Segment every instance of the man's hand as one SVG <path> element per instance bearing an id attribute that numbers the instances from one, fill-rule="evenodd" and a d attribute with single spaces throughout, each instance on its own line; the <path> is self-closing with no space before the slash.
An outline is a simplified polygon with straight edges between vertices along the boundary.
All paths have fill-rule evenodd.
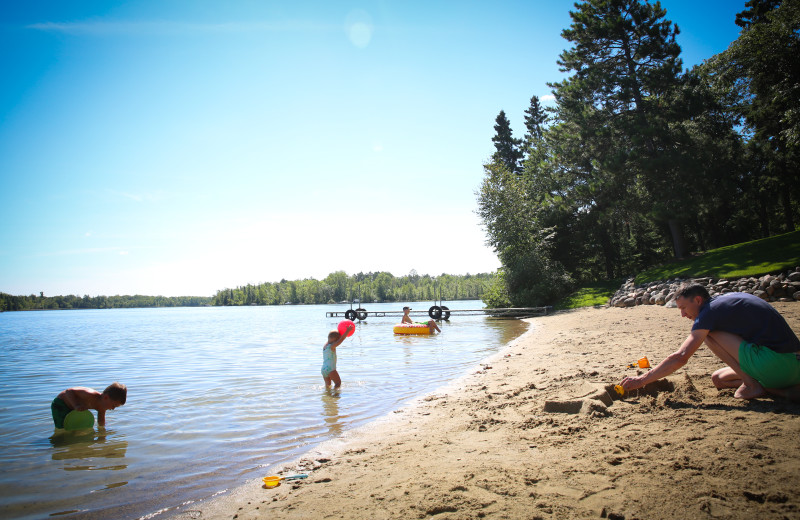
<path id="1" fill-rule="evenodd" d="M 647 374 L 636 377 L 627 377 L 622 380 L 621 384 L 625 391 L 627 392 L 631 390 L 642 388 L 646 384 L 645 381 Z"/>

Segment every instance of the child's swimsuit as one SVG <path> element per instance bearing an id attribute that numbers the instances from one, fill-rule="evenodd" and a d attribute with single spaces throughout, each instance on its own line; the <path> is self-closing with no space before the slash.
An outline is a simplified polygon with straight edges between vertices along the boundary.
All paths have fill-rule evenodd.
<path id="1" fill-rule="evenodd" d="M 336 354 L 330 343 L 327 343 L 323 348 L 323 363 L 321 371 L 323 377 L 327 378 L 332 371 L 336 370 L 336 365 L 337 359 Z"/>
<path id="2" fill-rule="evenodd" d="M 57 397 L 51 402 L 51 410 L 54 423 L 56 428 L 64 428 L 64 420 L 68 413 L 72 411 L 64 401 Z"/>

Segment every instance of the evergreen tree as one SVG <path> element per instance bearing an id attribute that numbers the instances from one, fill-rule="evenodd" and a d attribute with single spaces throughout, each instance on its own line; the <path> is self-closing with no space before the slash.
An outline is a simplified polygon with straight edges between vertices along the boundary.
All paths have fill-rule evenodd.
<path id="1" fill-rule="evenodd" d="M 514 173 L 518 172 L 520 168 L 519 163 L 523 156 L 523 152 L 519 149 L 522 143 L 520 139 L 514 139 L 509 121 L 506 116 L 505 112 L 501 110 L 496 119 L 496 123 L 494 127 L 496 134 L 492 139 L 496 150 L 492 157 L 496 161 L 505 166 L 510 172 Z"/>
<path id="2" fill-rule="evenodd" d="M 767 22 L 767 13 L 777 8 L 782 2 L 782 0 L 748 0 L 744 5 L 748 8 L 737 14 L 735 21 L 736 25 L 745 29 L 756 23 Z"/>
<path id="3" fill-rule="evenodd" d="M 738 14 L 736 23 L 744 28 L 740 36 L 729 48 L 714 59 L 715 70 L 732 89 L 742 94 L 737 108 L 752 132 L 751 145 L 766 161 L 767 178 L 775 179 L 780 202 L 782 225 L 785 231 L 793 231 L 798 210 L 795 201 L 800 194 L 800 171 L 797 166 L 800 161 L 800 58 L 800 1 L 751 0 L 746 3 L 748 9 Z"/>
<path id="4" fill-rule="evenodd" d="M 669 159 L 678 149 L 672 128 L 676 117 L 671 104 L 665 102 L 680 84 L 680 48 L 675 40 L 679 29 L 665 18 L 666 12 L 658 3 L 651 4 L 638 0 L 586 0 L 569 13 L 574 21 L 561 35 L 574 45 L 560 55 L 559 64 L 564 72 L 573 72 L 572 77 L 553 85 L 557 103 L 558 124 L 553 136 L 558 139 L 564 165 L 572 175 L 570 198 L 576 210 L 595 221 L 596 241 L 603 252 L 607 276 L 612 278 L 631 268 L 622 253 L 628 243 L 636 250 L 638 237 L 633 234 L 632 219 L 639 219 L 649 214 L 655 199 L 662 205 L 657 218 L 667 224 L 673 238 L 674 254 L 680 257 L 687 253 L 679 215 L 685 204 L 685 192 L 693 172 L 678 170 Z"/>
<path id="5" fill-rule="evenodd" d="M 538 96 L 531 96 L 529 108 L 525 112 L 525 124 L 527 131 L 525 135 L 525 143 L 527 148 L 533 143 L 542 139 L 543 135 L 543 128 L 548 119 L 548 117 L 540 103 Z"/>

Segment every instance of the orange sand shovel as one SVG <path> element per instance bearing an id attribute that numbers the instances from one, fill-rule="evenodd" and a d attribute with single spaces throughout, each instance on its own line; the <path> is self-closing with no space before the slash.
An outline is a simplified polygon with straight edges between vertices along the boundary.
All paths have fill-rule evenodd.
<path id="1" fill-rule="evenodd" d="M 309 476 L 306 474 L 297 474 L 299 475 L 294 475 L 282 477 L 276 476 L 268 476 L 263 478 L 264 485 L 268 488 L 273 488 L 279 486 L 281 480 L 289 480 L 304 479 Z"/>
<path id="2" fill-rule="evenodd" d="M 639 359 L 636 364 L 631 363 L 626 367 L 629 368 L 636 368 L 637 366 L 640 368 L 651 368 L 651 366 L 647 357 L 646 356 L 644 357 Z"/>

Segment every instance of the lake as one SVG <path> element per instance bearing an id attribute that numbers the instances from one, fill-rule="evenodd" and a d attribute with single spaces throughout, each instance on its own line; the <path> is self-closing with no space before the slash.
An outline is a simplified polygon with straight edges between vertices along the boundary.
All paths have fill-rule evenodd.
<path id="1" fill-rule="evenodd" d="M 337 350 L 342 387 L 338 394 L 326 390 L 320 372 L 323 347 L 329 330 L 335 329 L 341 318 L 327 318 L 325 312 L 348 310 L 350 305 L 83 310 L 0 313 L 0 505 L 0 518 L 157 518 L 175 511 L 176 507 L 219 494 L 266 474 L 269 467 L 293 460 L 320 443 L 338 437 L 460 377 L 525 331 L 526 324 L 517 320 L 498 320 L 483 316 L 452 316 L 449 322 L 441 322 L 442 334 L 434 336 L 395 336 L 391 330 L 400 317 L 368 317 Z M 100 391 L 116 380 L 128 386 L 128 403 L 106 415 L 106 427 L 87 432 L 55 431 L 49 407 L 53 397 L 69 386 L 88 386 Z M 405 303 L 362 305 L 369 311 L 399 311 Z M 480 301 L 445 302 L 450 309 L 482 309 Z M 409 303 L 416 310 L 426 310 L 432 303 Z"/>

